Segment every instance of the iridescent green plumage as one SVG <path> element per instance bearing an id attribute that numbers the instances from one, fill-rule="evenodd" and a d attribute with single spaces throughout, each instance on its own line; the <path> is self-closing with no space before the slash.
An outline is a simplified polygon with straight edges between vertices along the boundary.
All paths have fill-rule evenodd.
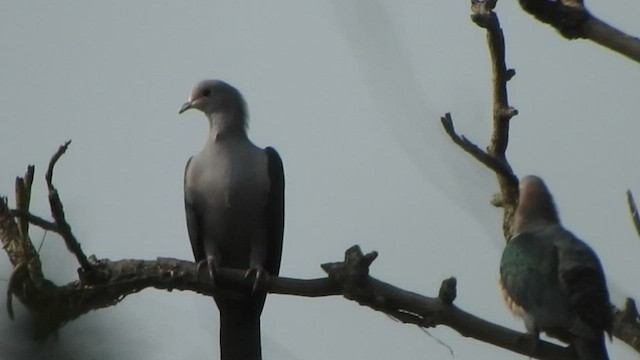
<path id="1" fill-rule="evenodd" d="M 580 359 L 599 360 L 608 359 L 604 342 L 604 331 L 610 331 L 612 314 L 603 269 L 597 256 L 589 246 L 560 225 L 550 193 L 540 178 L 530 176 L 525 178 L 521 182 L 519 203 L 514 220 L 513 235 L 504 250 L 500 266 L 501 284 L 506 301 L 514 312 L 523 317 L 528 332 L 537 336 L 542 330 L 551 336 L 572 344 Z"/>

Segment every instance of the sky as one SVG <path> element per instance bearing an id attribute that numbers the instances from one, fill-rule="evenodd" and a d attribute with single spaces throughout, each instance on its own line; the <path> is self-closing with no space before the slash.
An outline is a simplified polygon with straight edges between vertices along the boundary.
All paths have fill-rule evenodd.
<path id="1" fill-rule="evenodd" d="M 428 296 L 436 296 L 442 279 L 458 277 L 458 306 L 485 319 L 522 331 L 525 326 L 508 312 L 498 289 L 498 267 L 503 244 L 501 211 L 488 204 L 497 188 L 493 174 L 453 145 L 440 127 L 439 117 L 451 111 L 457 130 L 484 148 L 491 132 L 491 76 L 484 32 L 470 21 L 467 1 L 275 1 L 265 2 L 233 1 L 45 2 L 0 1 L 0 193 L 13 201 L 13 180 L 31 164 L 37 165 L 31 210 L 38 215 L 49 216 L 43 177 L 50 156 L 66 139 L 74 140 L 58 165 L 54 180 L 64 202 L 67 218 L 86 253 L 109 259 L 192 258 L 183 212 L 182 177 L 186 160 L 203 146 L 209 125 L 201 113 L 176 114 L 197 80 L 219 78 L 236 86 L 245 96 L 250 112 L 250 137 L 259 146 L 273 145 L 283 158 L 287 182 L 285 242 L 281 275 L 296 278 L 322 277 L 321 263 L 341 260 L 346 249 L 354 244 L 381 253 L 370 269 L 373 277 Z M 638 96 L 640 88 L 638 64 L 587 41 L 568 41 L 521 11 L 514 2 L 500 1 L 497 10 L 506 36 L 508 65 L 518 73 L 509 84 L 510 102 L 521 113 L 513 119 L 508 157 L 517 175 L 540 174 L 554 194 L 563 224 L 594 247 L 606 269 L 612 300 L 618 304 L 627 296 L 640 298 L 637 281 L 640 241 L 632 226 L 623 193 L 630 188 L 640 195 Z M 0 349 L 3 359 L 165 359 L 218 357 L 218 320 L 214 300 L 191 292 L 168 292 L 149 289 L 127 298 L 117 306 L 92 312 L 60 329 L 57 339 L 37 344 L 30 339 L 28 311 L 17 304 L 15 322 L 0 310 Z M 462 336 L 442 325 L 426 333 L 340 297 L 312 298 L 270 295 L 262 317 L 264 359 L 452 359 L 448 345 L 457 359 L 514 359 L 520 356 Z M 44 239 L 40 254 L 46 275 L 60 285 L 75 279 L 77 264 L 57 236 L 32 228 L 34 242 Z M 640 2 L 629 0 L 589 2 L 591 12 L 632 34 L 639 35 Z M 634 359 L 637 355 L 615 338 L 608 346 L 611 358 Z M 0 255 L 0 288 L 5 289 L 11 269 L 8 258 Z"/>

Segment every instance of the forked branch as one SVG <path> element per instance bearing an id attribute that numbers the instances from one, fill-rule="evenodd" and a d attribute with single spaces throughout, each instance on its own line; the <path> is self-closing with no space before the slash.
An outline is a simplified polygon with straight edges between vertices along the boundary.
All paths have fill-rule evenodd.
<path id="1" fill-rule="evenodd" d="M 493 10 L 497 1 L 484 1 L 472 0 L 472 12 L 471 19 L 479 26 L 485 29 L 487 34 L 487 40 L 491 61 L 493 79 L 492 83 L 493 103 L 493 129 L 489 145 L 486 152 L 481 149 L 463 136 L 455 132 L 451 115 L 447 114 L 441 118 L 442 125 L 451 139 L 465 151 L 496 173 L 500 191 L 500 195 L 496 196 L 493 204 L 504 208 L 503 231 L 506 239 L 511 238 L 510 229 L 511 218 L 516 205 L 518 194 L 518 179 L 514 173 L 507 159 L 506 153 L 509 139 L 509 127 L 511 118 L 519 112 L 508 104 L 507 83 L 515 74 L 515 70 L 507 68 L 505 58 L 506 53 L 503 33 L 497 15 Z"/>

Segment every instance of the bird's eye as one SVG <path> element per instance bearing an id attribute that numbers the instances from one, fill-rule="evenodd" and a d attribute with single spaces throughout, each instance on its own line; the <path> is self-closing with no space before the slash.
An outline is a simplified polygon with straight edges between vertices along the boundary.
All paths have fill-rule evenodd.
<path id="1" fill-rule="evenodd" d="M 209 97 L 211 94 L 211 90 L 209 89 L 205 89 L 204 91 L 203 89 L 202 96 L 205 97 Z"/>

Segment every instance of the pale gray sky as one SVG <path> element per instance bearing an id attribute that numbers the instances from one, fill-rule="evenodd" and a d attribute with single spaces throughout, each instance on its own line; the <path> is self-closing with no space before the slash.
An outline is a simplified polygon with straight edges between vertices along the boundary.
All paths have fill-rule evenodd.
<path id="1" fill-rule="evenodd" d="M 451 110 L 458 130 L 484 146 L 490 130 L 490 74 L 484 32 L 470 22 L 468 1 L 300 1 L 239 1 L 159 2 L 0 2 L 0 167 L 0 193 L 12 197 L 14 176 L 23 174 L 27 164 L 36 164 L 37 179 L 32 207 L 37 214 L 48 215 L 42 178 L 50 155 L 68 138 L 74 142 L 59 164 L 55 180 L 65 204 L 68 218 L 87 253 L 112 259 L 170 257 L 191 259 L 182 206 L 182 175 L 185 162 L 204 142 L 208 124 L 200 113 L 176 115 L 194 83 L 205 78 L 221 78 L 240 88 L 249 104 L 251 137 L 258 145 L 274 145 L 283 157 L 287 179 L 287 213 L 282 275 L 303 278 L 323 276 L 319 263 L 340 260 L 346 247 L 359 243 L 365 251 L 380 251 L 371 275 L 409 290 L 435 297 L 442 278 L 458 276 L 460 307 L 486 319 L 521 330 L 525 329 L 504 307 L 497 284 L 501 244 L 501 213 L 487 204 L 496 188 L 493 175 L 451 144 L 440 127 L 439 116 Z M 605 266 L 615 300 L 640 295 L 635 274 L 639 272 L 640 239 L 633 233 L 623 194 L 628 187 L 640 194 L 638 96 L 640 88 L 639 65 L 585 41 L 568 42 L 521 11 L 514 2 L 500 1 L 498 10 L 507 39 L 508 65 L 518 71 L 509 88 L 511 102 L 521 113 L 513 120 L 509 157 L 518 175 L 534 173 L 543 176 L 554 193 L 565 225 L 594 246 Z M 28 313 L 19 308 L 14 323 L 0 310 L 0 349 L 5 359 L 172 359 L 217 357 L 217 311 L 212 300 L 197 294 L 146 290 L 111 308 L 94 312 L 62 328 L 59 339 L 39 346 L 28 340 Z M 338 297 L 315 299 L 270 295 L 262 318 L 265 359 L 451 359 L 448 349 L 416 328 L 396 323 L 385 316 Z M 456 359 L 513 359 L 516 355 L 458 335 L 440 326 L 429 332 L 452 347 Z M 60 284 L 75 279 L 76 264 L 58 237 L 48 234 L 41 253 L 46 273 Z M 590 3 L 593 12 L 637 36 L 640 2 L 628 0 Z M 629 359 L 637 357 L 616 339 L 608 348 L 613 359 Z M 7 258 L 0 255 L 0 288 L 5 286 L 10 270 Z M 39 240 L 43 232 L 32 229 L 34 239 Z"/>

